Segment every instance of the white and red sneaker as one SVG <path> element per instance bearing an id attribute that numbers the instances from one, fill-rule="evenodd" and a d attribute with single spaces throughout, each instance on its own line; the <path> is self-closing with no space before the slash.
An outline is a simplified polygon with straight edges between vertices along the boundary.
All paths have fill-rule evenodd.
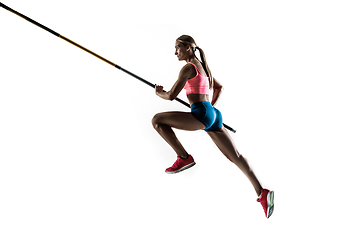
<path id="1" fill-rule="evenodd" d="M 173 167 L 167 168 L 165 172 L 169 174 L 174 174 L 180 172 L 189 168 L 195 165 L 195 163 L 193 158 L 190 154 L 189 157 L 187 159 L 183 159 L 178 156 L 176 162 L 171 166 Z"/>
<path id="2" fill-rule="evenodd" d="M 274 210 L 274 191 L 271 191 L 267 189 L 263 189 L 261 190 L 261 194 L 260 196 L 257 200 L 257 202 L 260 202 L 264 210 L 266 218 L 269 218 L 272 214 Z"/>

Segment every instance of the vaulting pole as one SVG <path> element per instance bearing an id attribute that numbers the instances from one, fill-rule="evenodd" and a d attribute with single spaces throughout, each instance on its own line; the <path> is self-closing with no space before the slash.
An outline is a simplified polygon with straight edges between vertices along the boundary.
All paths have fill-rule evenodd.
<path id="1" fill-rule="evenodd" d="M 47 31 L 64 40 L 87 52 L 100 59 L 107 63 L 124 72 L 139 80 L 155 89 L 155 85 L 144 79 L 134 74 L 129 71 L 110 61 L 97 54 L 86 48 L 67 38 L 63 36 L 49 28 L 41 24 L 22 14 L 12 9 L 0 2 L 0 6 L 9 11 L 21 17 L 30 22 Z M 190 105 L 186 102 L 178 98 L 174 99 L 179 102 L 188 107 L 190 107 Z M 235 133 L 237 131 L 225 124 L 223 124 L 225 128 Z"/>

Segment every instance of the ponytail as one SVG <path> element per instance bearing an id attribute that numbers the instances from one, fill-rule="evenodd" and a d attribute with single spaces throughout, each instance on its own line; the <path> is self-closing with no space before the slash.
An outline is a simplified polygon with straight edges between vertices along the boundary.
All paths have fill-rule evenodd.
<path id="1" fill-rule="evenodd" d="M 209 78 L 209 89 L 212 89 L 213 87 L 213 78 L 210 70 L 207 63 L 205 55 L 203 50 L 197 46 L 196 45 L 195 49 L 198 49 L 200 53 L 200 59 L 201 57 L 203 67 L 205 71 Z"/>

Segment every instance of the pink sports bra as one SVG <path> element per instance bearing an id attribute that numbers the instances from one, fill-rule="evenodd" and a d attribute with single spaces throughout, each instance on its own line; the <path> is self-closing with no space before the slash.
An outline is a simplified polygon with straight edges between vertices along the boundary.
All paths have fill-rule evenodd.
<path id="1" fill-rule="evenodd" d="M 186 91 L 186 95 L 193 94 L 209 94 L 209 77 L 206 77 L 200 74 L 199 70 L 197 68 L 194 63 L 189 62 L 189 64 L 193 65 L 195 68 L 197 73 L 195 77 L 187 80 L 186 84 L 185 84 L 184 88 Z"/>

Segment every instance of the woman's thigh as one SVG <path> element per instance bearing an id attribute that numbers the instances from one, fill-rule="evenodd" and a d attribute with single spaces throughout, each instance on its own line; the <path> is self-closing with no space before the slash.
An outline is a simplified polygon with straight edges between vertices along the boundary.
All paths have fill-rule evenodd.
<path id="1" fill-rule="evenodd" d="M 230 160 L 237 159 L 240 155 L 231 137 L 227 131 L 223 126 L 219 129 L 214 131 L 211 131 L 207 132 L 213 141 L 224 155 Z"/>
<path id="2" fill-rule="evenodd" d="M 196 130 L 200 130 L 205 129 L 205 126 L 198 120 L 189 112 L 162 112 L 164 113 L 159 113 L 154 116 L 152 121 L 154 126 L 154 124 L 163 124 L 168 125 L 174 128 L 184 130 L 189 130 L 191 131 Z"/>

